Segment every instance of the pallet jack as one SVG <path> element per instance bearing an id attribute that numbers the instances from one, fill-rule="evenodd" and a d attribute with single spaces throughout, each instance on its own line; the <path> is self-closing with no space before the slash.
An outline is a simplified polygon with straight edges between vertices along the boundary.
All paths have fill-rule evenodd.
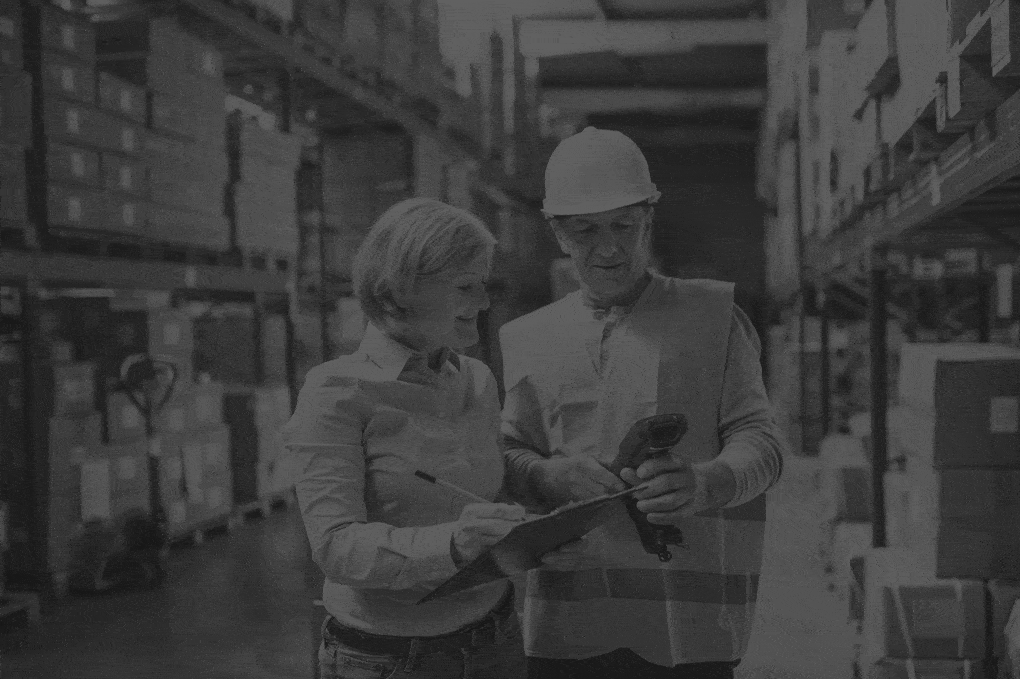
<path id="1" fill-rule="evenodd" d="M 164 565 L 169 549 L 169 538 L 167 514 L 161 498 L 159 452 L 154 442 L 154 419 L 172 398 L 178 377 L 178 370 L 172 362 L 154 358 L 146 354 L 134 354 L 123 361 L 115 390 L 124 392 L 142 416 L 146 430 L 149 496 L 148 513 L 137 509 L 114 521 L 95 519 L 85 523 L 73 547 L 69 586 L 72 591 L 83 593 L 98 593 L 129 586 L 160 587 L 166 579 Z"/>

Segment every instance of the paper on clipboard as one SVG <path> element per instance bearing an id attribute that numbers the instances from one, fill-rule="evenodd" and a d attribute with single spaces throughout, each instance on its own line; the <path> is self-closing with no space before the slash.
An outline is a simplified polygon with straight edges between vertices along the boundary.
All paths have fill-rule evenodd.
<path id="1" fill-rule="evenodd" d="M 416 603 L 421 604 L 473 587 L 507 577 L 511 574 L 539 567 L 541 563 L 541 556 L 567 543 L 580 538 L 610 519 L 613 514 L 618 500 L 641 489 L 645 486 L 639 485 L 622 491 L 562 507 L 550 513 L 523 522 L 515 527 L 501 540 Z"/>

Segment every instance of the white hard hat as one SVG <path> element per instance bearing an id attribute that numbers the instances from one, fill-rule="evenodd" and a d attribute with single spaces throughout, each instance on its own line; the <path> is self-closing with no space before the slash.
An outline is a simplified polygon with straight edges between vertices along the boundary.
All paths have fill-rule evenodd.
<path id="1" fill-rule="evenodd" d="M 546 166 L 544 212 L 551 216 L 590 214 L 611 210 L 645 201 L 654 202 L 661 195 L 652 181 L 646 159 L 634 141 L 620 132 L 598 129 L 589 126 L 581 132 L 562 141 L 553 152 Z"/>

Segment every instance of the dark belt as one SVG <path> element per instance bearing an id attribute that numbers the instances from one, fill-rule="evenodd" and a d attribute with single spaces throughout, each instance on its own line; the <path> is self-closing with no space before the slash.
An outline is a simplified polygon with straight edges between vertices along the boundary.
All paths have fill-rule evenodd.
<path id="1" fill-rule="evenodd" d="M 331 616 L 327 619 L 325 627 L 327 633 L 340 644 L 370 655 L 390 655 L 404 657 L 414 650 L 416 655 L 421 656 L 442 652 L 456 653 L 462 650 L 497 643 L 504 622 L 510 618 L 514 611 L 514 588 L 510 587 L 505 595 L 486 617 L 452 632 L 442 635 L 422 637 L 413 637 L 380 635 L 363 631 L 344 625 Z"/>

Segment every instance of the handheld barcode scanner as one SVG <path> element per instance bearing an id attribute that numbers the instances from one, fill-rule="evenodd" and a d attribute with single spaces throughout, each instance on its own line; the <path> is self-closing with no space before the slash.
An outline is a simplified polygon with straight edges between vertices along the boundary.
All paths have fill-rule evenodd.
<path id="1" fill-rule="evenodd" d="M 618 476 L 623 469 L 628 467 L 636 469 L 645 461 L 665 454 L 682 439 L 687 430 L 687 419 L 681 414 L 661 414 L 642 419 L 633 425 L 621 443 L 616 458 L 608 465 L 604 465 L 609 471 Z M 667 545 L 683 545 L 683 534 L 678 528 L 651 524 L 644 513 L 637 509 L 637 500 L 628 496 L 625 502 L 629 514 L 634 522 L 645 551 L 650 554 L 656 554 L 661 562 L 668 562 L 673 557 Z"/>

